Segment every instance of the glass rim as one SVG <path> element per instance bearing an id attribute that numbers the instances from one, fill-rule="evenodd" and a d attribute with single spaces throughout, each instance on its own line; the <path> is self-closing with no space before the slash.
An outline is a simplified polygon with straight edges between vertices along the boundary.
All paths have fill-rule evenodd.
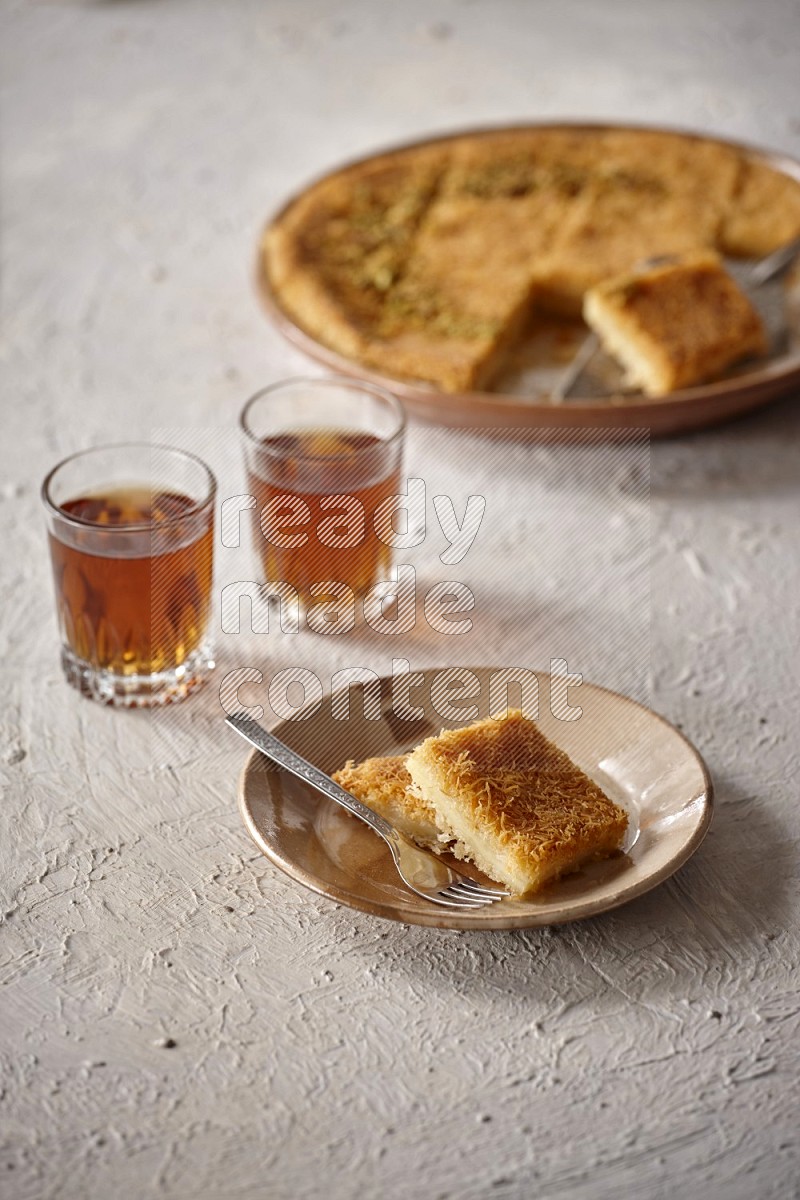
<path id="1" fill-rule="evenodd" d="M 239 427 L 249 443 L 258 447 L 260 451 L 276 458 L 285 458 L 285 452 L 270 447 L 248 427 L 247 416 L 253 405 L 260 400 L 283 388 L 299 385 L 316 387 L 321 386 L 343 386 L 387 402 L 397 420 L 397 427 L 389 437 L 379 439 L 378 445 L 365 448 L 357 453 L 366 454 L 378 449 L 385 449 L 403 437 L 407 423 L 406 412 L 400 400 L 388 390 L 370 382 L 343 376 L 294 376 L 276 382 L 256 392 L 247 400 L 239 416 Z M 352 454 L 341 454 L 327 455 L 302 453 L 291 456 L 304 462 L 325 461 L 329 462 L 352 458 Z"/>
<path id="2" fill-rule="evenodd" d="M 193 503 L 190 508 L 177 515 L 166 517 L 162 524 L 176 525 L 199 514 L 216 501 L 217 480 L 210 467 L 200 458 L 192 452 L 158 443 L 132 441 L 120 443 L 107 443 L 75 452 L 60 460 L 46 475 L 41 485 L 40 496 L 47 511 L 65 522 L 74 526 L 117 534 L 140 533 L 154 529 L 154 522 L 135 522 L 123 525 L 112 526 L 89 520 L 67 512 L 51 498 L 50 489 L 56 474 L 64 467 L 78 459 L 102 452 L 131 449 L 141 449 L 166 451 L 192 461 L 200 467 L 206 476 L 207 494 L 204 499 Z"/>

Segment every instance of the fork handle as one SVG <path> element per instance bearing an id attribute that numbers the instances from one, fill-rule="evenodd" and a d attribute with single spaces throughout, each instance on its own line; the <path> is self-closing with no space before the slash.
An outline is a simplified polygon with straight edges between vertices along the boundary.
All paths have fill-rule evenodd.
<path id="1" fill-rule="evenodd" d="M 238 713 L 226 716 L 226 723 L 257 749 L 270 759 L 349 811 L 364 822 L 391 844 L 395 830 L 385 819 L 339 785 L 321 770 L 297 753 L 251 718 Z"/>

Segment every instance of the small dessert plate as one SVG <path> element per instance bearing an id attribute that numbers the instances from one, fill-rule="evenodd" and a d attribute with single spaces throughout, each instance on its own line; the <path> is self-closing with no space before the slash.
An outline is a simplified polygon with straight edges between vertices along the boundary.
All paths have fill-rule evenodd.
<path id="1" fill-rule="evenodd" d="M 446 910 L 406 890 L 385 845 L 368 827 L 254 750 L 246 761 L 239 783 L 239 804 L 246 828 L 261 851 L 287 875 L 330 900 L 401 923 L 456 929 L 511 929 L 557 924 L 597 915 L 646 892 L 672 875 L 700 845 L 712 817 L 712 783 L 699 753 L 671 724 L 634 700 L 588 683 L 569 688 L 570 711 L 565 708 L 563 683 L 552 691 L 548 674 L 530 672 L 522 704 L 519 683 L 510 683 L 508 701 L 502 668 L 473 668 L 472 697 L 462 702 L 462 718 L 447 721 L 439 714 L 448 688 L 436 680 L 444 673 L 433 668 L 420 673 L 405 708 L 395 679 L 386 676 L 365 693 L 362 685 L 352 685 L 346 710 L 342 691 L 325 698 L 316 709 L 272 728 L 278 737 L 330 775 L 349 759 L 402 754 L 441 729 L 462 726 L 508 705 L 522 708 L 630 817 L 623 852 L 565 877 L 526 901 L 510 899 L 478 910 Z"/>

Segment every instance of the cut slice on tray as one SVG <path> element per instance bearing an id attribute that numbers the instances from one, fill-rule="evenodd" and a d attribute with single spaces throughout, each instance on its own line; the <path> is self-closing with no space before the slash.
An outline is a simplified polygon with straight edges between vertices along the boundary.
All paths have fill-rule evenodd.
<path id="1" fill-rule="evenodd" d="M 748 297 L 725 270 L 715 254 L 705 251 L 606 281 L 588 292 L 584 306 L 585 319 L 599 336 L 606 350 L 626 368 L 628 382 L 655 397 L 712 378 L 742 357 L 768 353 L 768 344 L 763 325 Z"/>

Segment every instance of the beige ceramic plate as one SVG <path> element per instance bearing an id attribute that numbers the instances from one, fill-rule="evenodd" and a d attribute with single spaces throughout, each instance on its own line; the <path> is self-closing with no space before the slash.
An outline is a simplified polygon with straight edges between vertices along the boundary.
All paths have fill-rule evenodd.
<path id="1" fill-rule="evenodd" d="M 260 249 L 255 282 L 268 315 L 287 339 L 331 370 L 380 384 L 394 392 L 415 417 L 453 427 L 516 427 L 528 430 L 567 430 L 648 428 L 653 436 L 670 435 L 711 426 L 760 406 L 800 384 L 800 286 L 793 286 L 790 304 L 788 350 L 743 366 L 722 380 L 653 398 L 637 393 L 604 399 L 584 399 L 555 404 L 547 394 L 581 342 L 581 327 L 575 323 L 570 332 L 549 322 L 538 337 L 520 348 L 519 364 L 499 380 L 496 391 L 448 394 L 432 386 L 383 376 L 325 347 L 305 331 L 282 309 L 264 274 Z M 800 160 L 727 139 L 714 139 L 800 181 Z M 688 138 L 703 136 L 665 126 L 633 126 L 559 122 L 549 127 L 599 130 L 630 128 L 678 133 Z M 452 138 L 499 131 L 486 128 L 462 130 L 450 135 L 389 147 L 389 151 L 444 142 Z M 298 196 L 293 196 L 268 223 L 275 221 Z"/>
<path id="2" fill-rule="evenodd" d="M 555 924 L 595 915 L 617 906 L 653 888 L 679 868 L 701 843 L 711 819 L 712 785 L 701 757 L 679 732 L 662 718 L 630 699 L 586 683 L 570 690 L 570 704 L 584 710 L 577 721 L 558 720 L 550 711 L 550 678 L 539 672 L 536 716 L 544 732 L 567 752 L 629 815 L 629 831 L 623 854 L 563 879 L 529 901 L 507 901 L 476 911 L 448 911 L 413 894 L 401 883 L 384 843 L 362 823 L 254 751 L 247 761 L 240 780 L 239 801 L 246 827 L 263 853 L 285 873 L 318 893 L 359 910 L 406 923 L 457 929 L 506 929 Z M 283 722 L 273 732 L 329 774 L 349 760 L 405 752 L 438 729 L 470 722 L 443 720 L 431 703 L 431 688 L 438 672 L 428 669 L 410 698 L 425 714 L 412 722 L 399 717 L 392 702 L 392 679 L 381 679 L 380 718 L 366 720 L 361 690 L 353 687 L 349 719 L 334 718 L 329 697 L 308 719 Z M 480 691 L 476 702 L 481 718 L 499 707 L 491 681 L 498 673 L 488 668 L 474 668 Z M 511 690 L 510 704 L 520 703 Z"/>

